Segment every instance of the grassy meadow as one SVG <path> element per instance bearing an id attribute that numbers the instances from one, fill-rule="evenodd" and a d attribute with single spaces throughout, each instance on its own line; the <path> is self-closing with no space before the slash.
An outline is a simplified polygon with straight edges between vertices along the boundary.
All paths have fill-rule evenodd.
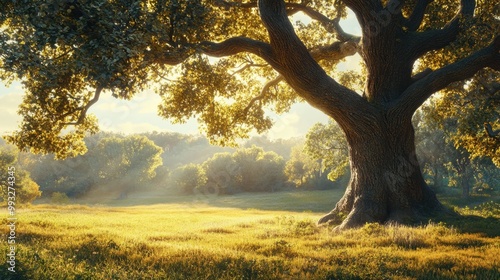
<path id="1" fill-rule="evenodd" d="M 16 245 L 16 274 L 7 271 L 9 266 L 4 260 L 0 264 L 0 279 L 56 280 L 61 279 L 454 279 L 500 279 L 500 211 L 495 203 L 483 203 L 479 208 L 459 208 L 466 217 L 444 222 L 429 222 L 418 227 L 367 225 L 359 229 L 335 233 L 331 227 L 316 227 L 316 220 L 324 213 L 331 209 L 336 199 L 342 194 L 338 191 L 315 191 L 211 197 L 134 197 L 118 201 L 104 201 L 102 205 L 69 205 L 59 206 L 40 204 L 17 210 Z M 8 226 L 3 226 L 0 246 L 2 252 L 8 252 Z M 6 209 L 1 217 L 4 225 L 8 224 Z"/>

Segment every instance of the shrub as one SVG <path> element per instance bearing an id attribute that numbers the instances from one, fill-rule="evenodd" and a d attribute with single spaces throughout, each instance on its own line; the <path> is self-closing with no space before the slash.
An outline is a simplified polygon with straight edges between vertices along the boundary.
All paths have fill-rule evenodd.
<path id="1" fill-rule="evenodd" d="M 70 202 L 70 200 L 68 196 L 64 193 L 58 192 L 54 192 L 51 196 L 51 203 L 54 204 L 69 204 Z"/>
<path id="2" fill-rule="evenodd" d="M 491 201 L 490 202 L 486 202 L 474 207 L 474 210 L 480 212 L 481 216 L 488 217 L 500 217 L 500 203 L 499 203 Z"/>

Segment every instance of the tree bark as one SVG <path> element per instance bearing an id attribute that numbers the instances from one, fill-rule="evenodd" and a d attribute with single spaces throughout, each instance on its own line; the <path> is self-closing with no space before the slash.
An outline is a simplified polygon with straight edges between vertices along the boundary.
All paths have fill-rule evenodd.
<path id="1" fill-rule="evenodd" d="M 434 217 L 440 212 L 449 212 L 437 199 L 433 191 L 428 187 L 423 178 L 415 152 L 414 133 L 411 119 L 387 118 L 385 113 L 381 113 L 376 122 L 368 126 L 358 127 L 353 129 L 363 129 L 363 134 L 353 134 L 346 130 L 346 136 L 348 141 L 351 171 L 350 182 L 344 195 L 331 212 L 319 220 L 319 224 L 327 223 L 335 219 L 339 213 L 347 214 L 347 217 L 337 229 L 358 227 L 370 222 L 408 224 L 425 221 L 430 217 Z"/>

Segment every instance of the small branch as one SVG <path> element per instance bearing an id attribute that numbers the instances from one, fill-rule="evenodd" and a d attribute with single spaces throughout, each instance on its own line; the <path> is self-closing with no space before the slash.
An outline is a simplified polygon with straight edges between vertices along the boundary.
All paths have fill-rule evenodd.
<path id="1" fill-rule="evenodd" d="M 159 71 L 157 67 L 154 67 L 153 70 L 157 76 L 161 79 L 169 82 L 173 82 L 174 80 L 171 79 L 166 77 L 164 74 Z"/>
<path id="2" fill-rule="evenodd" d="M 96 103 L 99 99 L 101 93 L 104 88 L 103 86 L 98 86 L 96 89 L 94 96 L 84 107 L 80 108 L 80 114 L 77 121 L 75 122 L 63 123 L 63 125 L 79 125 L 83 123 L 85 119 L 88 109 Z"/>
<path id="3" fill-rule="evenodd" d="M 500 130 L 493 130 L 491 124 L 486 122 L 484 123 L 484 127 L 486 131 L 488 136 L 495 139 L 500 139 Z"/>
<path id="4" fill-rule="evenodd" d="M 65 56 L 70 53 L 70 52 L 74 50 L 74 47 L 72 47 L 70 48 L 61 54 L 55 57 L 48 59 L 52 61 L 57 60 Z"/>
<path id="5" fill-rule="evenodd" d="M 286 12 L 289 17 L 299 12 L 303 13 L 312 19 L 317 21 L 321 23 L 322 25 L 328 32 L 335 33 L 337 38 L 341 41 L 346 41 L 358 37 L 345 32 L 339 24 L 340 18 L 331 19 L 306 4 L 298 3 L 285 3 L 286 8 L 287 8 Z M 258 4 L 256 1 L 243 3 L 239 2 L 233 2 L 221 0 L 216 0 L 215 2 L 218 6 L 226 8 L 257 8 Z"/>
<path id="6" fill-rule="evenodd" d="M 275 86 L 285 79 L 284 78 L 283 76 L 279 75 L 274 79 L 266 83 L 262 89 L 259 95 L 251 99 L 248 105 L 242 111 L 240 116 L 246 116 L 253 105 L 257 102 L 263 100 L 268 93 L 271 87 Z"/>
<path id="7" fill-rule="evenodd" d="M 236 72 L 231 73 L 231 76 L 233 76 L 246 70 L 253 67 L 262 67 L 269 66 L 266 64 L 256 64 L 252 62 L 251 62 L 244 64 L 242 67 L 235 71 Z"/>

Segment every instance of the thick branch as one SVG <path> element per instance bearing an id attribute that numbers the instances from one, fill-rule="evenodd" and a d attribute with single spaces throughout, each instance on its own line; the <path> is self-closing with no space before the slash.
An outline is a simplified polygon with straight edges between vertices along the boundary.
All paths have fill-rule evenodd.
<path id="1" fill-rule="evenodd" d="M 337 42 L 329 46 L 322 47 L 318 49 L 311 52 L 311 54 L 316 61 L 320 61 L 326 59 L 330 60 L 335 59 L 341 59 L 349 55 L 353 55 L 356 51 L 357 44 L 350 42 L 345 43 Z M 239 116 L 246 116 L 249 110 L 253 107 L 255 103 L 262 100 L 269 92 L 270 88 L 275 86 L 284 81 L 284 77 L 280 75 L 275 78 L 276 79 L 271 80 L 265 84 L 261 91 L 259 95 L 251 99 L 250 101 Z M 237 70 L 233 75 L 242 71 L 250 67 L 260 67 L 265 66 L 260 64 L 253 64 L 251 61 L 250 63 Z M 235 119 L 233 122 L 237 121 Z"/>
<path id="2" fill-rule="evenodd" d="M 418 0 L 413 11 L 406 24 L 406 26 L 408 29 L 408 31 L 416 31 L 420 26 L 424 17 L 426 8 L 430 3 L 434 1 L 435 0 Z"/>
<path id="3" fill-rule="evenodd" d="M 323 69 L 316 62 L 303 43 L 296 34 L 287 16 L 284 1 L 261 0 L 259 3 L 260 12 L 262 20 L 269 34 L 272 51 L 275 54 L 278 64 L 275 69 L 282 74 L 285 78 L 294 88 L 300 92 L 308 92 L 311 88 L 323 83 L 327 75 Z"/>
<path id="4" fill-rule="evenodd" d="M 471 77 L 478 71 L 486 67 L 489 67 L 495 70 L 500 70 L 500 36 L 495 38 L 489 46 L 478 51 L 463 59 L 432 72 L 412 84 L 401 96 L 398 102 L 396 102 L 396 110 L 402 110 L 406 113 L 411 114 L 417 109 L 434 93 L 446 87 L 451 83 L 467 79 Z"/>
<path id="5" fill-rule="evenodd" d="M 354 112 L 360 110 L 365 114 L 371 112 L 375 114 L 373 107 L 354 91 L 340 85 L 325 73 L 302 42 L 295 33 L 294 29 L 287 16 L 285 4 L 283 1 L 270 0 L 259 0 L 259 6 L 261 18 L 269 34 L 270 40 L 270 45 L 277 61 L 277 65 L 273 67 L 284 77 L 288 84 L 304 98 L 308 103 L 324 112 L 334 118 L 341 124 L 354 123 L 356 118 Z"/>
<path id="6" fill-rule="evenodd" d="M 344 43 L 342 42 L 336 42 L 330 45 L 326 46 L 320 47 L 311 51 L 311 54 L 316 61 L 325 60 L 339 60 L 344 58 L 348 56 L 355 55 L 358 50 L 359 46 L 357 42 L 349 41 Z"/>
<path id="7" fill-rule="evenodd" d="M 288 18 L 286 12 L 284 1 L 260 0 L 259 5 L 261 18 L 269 34 L 272 51 L 275 55 L 279 65 L 277 70 L 288 80 L 293 78 L 293 83 L 302 90 L 307 90 L 311 84 L 310 81 L 314 81 L 317 83 L 328 75 L 325 72 L 316 62 L 303 43 L 296 34 L 293 27 Z"/>
<path id="8" fill-rule="evenodd" d="M 422 71 L 416 74 L 411 77 L 412 83 L 417 81 L 425 77 L 429 74 L 432 73 L 432 69 L 428 68 L 427 68 Z"/>
<path id="9" fill-rule="evenodd" d="M 432 30 L 414 34 L 411 42 L 412 46 L 412 52 L 418 57 L 425 53 L 429 51 L 434 50 L 440 49 L 446 46 L 455 40 L 460 30 L 460 19 L 466 17 L 472 17 L 474 13 L 475 7 L 475 0 L 461 0 L 461 6 L 460 10 L 442 29 Z"/>
<path id="10" fill-rule="evenodd" d="M 234 55 L 242 52 L 246 52 L 254 54 L 260 57 L 272 65 L 276 63 L 269 44 L 259 41 L 244 37 L 234 37 L 219 43 L 209 42 L 201 42 L 198 47 L 201 52 L 207 55 L 215 57 L 222 57 Z"/>

